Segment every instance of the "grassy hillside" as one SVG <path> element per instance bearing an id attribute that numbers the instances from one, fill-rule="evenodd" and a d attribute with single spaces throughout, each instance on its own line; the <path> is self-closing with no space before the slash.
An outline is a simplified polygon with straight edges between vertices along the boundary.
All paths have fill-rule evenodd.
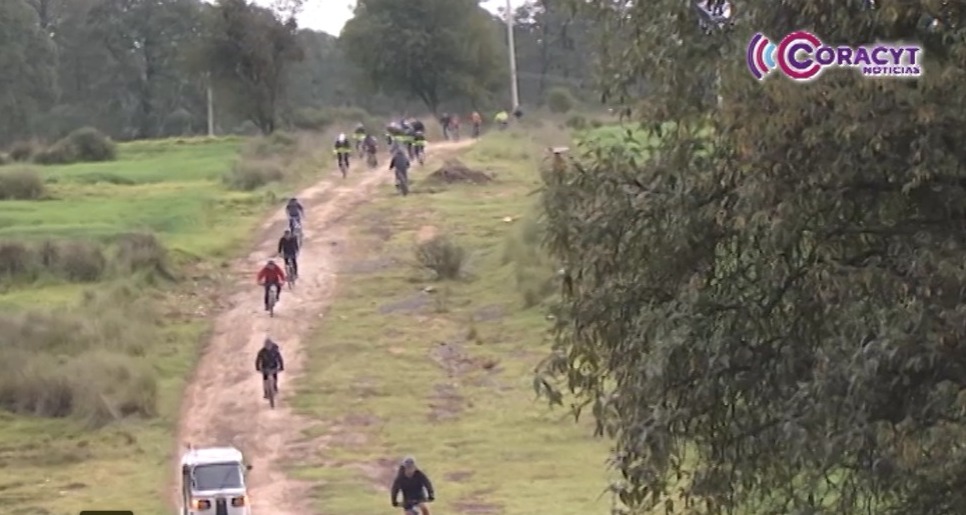
<path id="1" fill-rule="evenodd" d="M 387 193 L 351 218 L 356 236 L 340 279 L 338 296 L 323 328 L 310 345 L 309 376 L 300 384 L 298 403 L 303 411 L 320 421 L 315 436 L 324 436 L 325 447 L 303 465 L 299 475 L 317 483 L 319 511 L 332 514 L 375 513 L 389 510 L 387 489 L 399 457 L 413 453 L 437 483 L 440 513 L 602 513 L 607 511 L 606 443 L 591 438 L 592 428 L 585 424 L 576 425 L 565 410 L 552 411 L 534 397 L 532 370 L 548 349 L 544 337 L 549 326 L 543 301 L 556 287 L 554 267 L 537 248 L 539 226 L 531 210 L 539 180 L 537 172 L 547 146 L 567 144 L 568 136 L 558 129 L 531 129 L 488 136 L 460 158 L 470 168 L 489 173 L 496 179 L 485 185 L 429 184 L 424 170 L 415 171 L 415 194 L 404 200 Z M 457 246 L 467 257 L 458 280 L 435 280 L 415 256 L 417 247 L 439 262 L 459 262 Z"/>
<path id="2" fill-rule="evenodd" d="M 302 154 L 312 143 L 283 135 L 266 140 L 215 139 L 150 141 L 121 145 L 118 161 L 23 169 L 19 164 L 0 168 L 0 186 L 39 178 L 43 190 L 32 200 L 0 200 L 0 433 L 0 496 L 5 514 L 66 514 L 96 508 L 132 509 L 137 513 L 162 513 L 172 439 L 184 378 L 189 374 L 206 329 L 221 262 L 251 239 L 257 221 L 279 200 L 271 189 L 288 189 L 308 176 L 318 163 L 293 161 L 285 156 Z"/>

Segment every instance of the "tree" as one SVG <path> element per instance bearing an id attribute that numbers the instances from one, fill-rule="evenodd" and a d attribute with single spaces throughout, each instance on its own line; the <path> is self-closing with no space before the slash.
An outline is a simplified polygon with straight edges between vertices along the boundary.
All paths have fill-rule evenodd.
<path id="1" fill-rule="evenodd" d="M 504 54 L 499 43 L 499 33 L 491 15 L 478 6 L 478 0 L 410 0 L 403 2 L 392 0 L 360 0 L 357 4 L 354 17 L 348 21 L 339 38 L 346 55 L 365 72 L 370 85 L 385 91 L 405 93 L 421 100 L 434 113 L 446 98 L 460 97 L 479 102 L 486 100 L 502 76 Z"/>
<path id="2" fill-rule="evenodd" d="M 673 514 L 952 514 L 966 512 L 966 456 L 959 443 L 966 433 L 966 315 L 962 309 L 966 293 L 966 155 L 962 143 L 966 137 L 966 9 L 951 2 L 884 2 L 875 10 L 865 1 L 735 2 L 747 25 L 709 36 L 699 29 L 692 7 L 673 0 L 599 1 L 600 29 L 612 35 L 602 55 L 613 86 L 608 98 L 623 100 L 647 124 L 664 121 L 660 135 L 629 135 L 624 144 L 543 176 L 549 248 L 566 268 L 554 353 L 544 365 L 540 388 L 560 403 L 570 391 L 577 409 L 591 405 L 601 433 L 615 438 L 614 464 L 624 479 L 615 488 L 624 506 L 638 514 L 660 505 Z M 761 84 L 750 78 L 741 56 L 751 34 L 760 30 L 776 38 L 803 27 L 820 27 L 823 42 L 854 45 L 897 40 L 917 40 L 926 48 L 923 79 L 865 79 L 854 70 L 832 70 L 808 85 L 773 76 Z M 712 109 L 707 100 L 707 75 L 720 66 L 725 109 Z M 652 96 L 635 103 L 626 92 L 643 75 L 650 81 Z M 646 156 L 629 152 L 652 146 Z"/>
<path id="3" fill-rule="evenodd" d="M 40 26 L 36 12 L 23 0 L 6 0 L 0 3 L 0 90 L 0 143 L 7 143 L 19 137 L 32 134 L 38 112 L 52 103 L 56 96 L 57 88 L 55 71 L 57 63 L 56 48 Z"/>
<path id="4" fill-rule="evenodd" d="M 206 63 L 223 91 L 228 93 L 235 109 L 242 113 L 266 135 L 276 130 L 279 103 L 286 85 L 287 69 L 290 64 L 303 59 L 303 52 L 297 41 L 297 26 L 293 10 L 284 20 L 273 11 L 255 6 L 244 0 L 219 0 L 213 20 Z"/>
<path id="5" fill-rule="evenodd" d="M 87 15 L 89 35 L 99 42 L 111 57 L 117 73 L 123 77 L 123 87 L 114 94 L 132 114 L 135 138 L 153 137 L 162 132 L 166 117 L 184 106 L 183 91 L 198 88 L 198 83 L 186 71 L 184 56 L 190 49 L 199 47 L 202 30 L 201 6 L 193 0 L 104 0 Z"/>

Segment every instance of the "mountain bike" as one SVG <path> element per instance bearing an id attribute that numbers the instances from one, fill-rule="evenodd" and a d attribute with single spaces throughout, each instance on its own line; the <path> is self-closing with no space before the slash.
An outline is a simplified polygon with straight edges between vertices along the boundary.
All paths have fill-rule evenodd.
<path id="1" fill-rule="evenodd" d="M 300 249 L 303 244 L 303 232 L 301 223 L 299 219 L 291 219 L 290 222 L 290 226 L 292 229 L 294 235 L 296 236 L 299 247 Z"/>
<path id="2" fill-rule="evenodd" d="M 343 178 L 346 178 L 349 165 L 348 162 L 348 155 L 343 153 L 338 155 L 338 162 L 339 168 Z"/>
<path id="3" fill-rule="evenodd" d="M 367 166 L 371 169 L 375 169 L 378 165 L 378 161 L 376 153 L 373 149 L 369 149 L 366 153 Z"/>
<path id="4" fill-rule="evenodd" d="M 397 169 L 395 172 L 396 183 L 396 187 L 400 192 L 403 196 L 407 196 L 409 192 L 408 172 L 401 172 Z"/>
<path id="5" fill-rule="evenodd" d="M 285 265 L 286 281 L 290 289 L 294 289 L 294 287 L 296 280 L 296 276 L 294 262 L 294 258 L 290 258 L 285 260 Z"/>
<path id="6" fill-rule="evenodd" d="M 421 501 L 405 501 L 402 507 L 405 515 L 421 515 L 421 512 L 418 506 L 423 503 L 428 503 L 432 501 L 426 500 Z"/>
<path id="7" fill-rule="evenodd" d="M 416 144 L 418 145 L 414 145 L 414 151 L 415 157 L 417 161 L 421 166 L 425 164 L 425 145 Z"/>
<path id="8" fill-rule="evenodd" d="M 268 294 L 268 303 L 267 305 L 270 317 L 274 317 L 274 308 L 277 302 L 277 297 L 278 293 L 276 289 L 281 287 L 273 284 L 269 289 Z M 266 286 L 263 283 L 262 286 Z"/>
<path id="9" fill-rule="evenodd" d="M 263 396 L 269 401 L 270 408 L 275 409 L 276 397 L 278 392 L 277 377 L 278 369 L 268 369 L 261 372 L 268 378 L 263 380 Z"/>

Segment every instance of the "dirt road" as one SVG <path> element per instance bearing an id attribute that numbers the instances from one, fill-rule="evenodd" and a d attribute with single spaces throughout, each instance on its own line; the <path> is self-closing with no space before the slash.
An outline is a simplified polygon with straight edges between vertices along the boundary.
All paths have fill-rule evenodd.
<path id="1" fill-rule="evenodd" d="M 252 253 L 232 266 L 241 279 L 236 292 L 225 304 L 229 307 L 217 317 L 211 339 L 206 347 L 194 379 L 186 390 L 179 430 L 179 444 L 191 443 L 198 446 L 233 445 L 242 450 L 254 466 L 249 478 L 253 512 L 257 515 L 304 515 L 316 512 L 310 504 L 310 486 L 286 477 L 284 468 L 299 461 L 292 456 L 296 443 L 304 438 L 301 431 L 311 424 L 288 409 L 292 384 L 303 370 L 302 340 L 322 319 L 336 286 L 335 249 L 349 238 L 348 229 L 339 222 L 351 209 L 369 199 L 377 186 L 391 181 L 391 174 L 382 167 L 374 171 L 352 170 L 364 176 L 361 180 L 344 183 L 335 173 L 298 195 L 306 209 L 304 224 L 305 244 L 300 260 L 300 279 L 294 290 L 285 290 L 276 309 L 275 319 L 263 311 L 261 289 L 254 285 L 254 275 L 267 258 L 273 254 L 286 219 L 283 210 L 266 221 L 262 228 L 267 237 Z M 254 358 L 267 334 L 279 342 L 286 360 L 286 371 L 281 375 L 279 407 L 272 411 L 262 399 L 260 378 L 254 370 Z M 436 143 L 429 148 L 433 160 L 473 143 L 469 140 L 455 143 Z M 179 494 L 175 487 L 171 499 L 180 507 Z"/>

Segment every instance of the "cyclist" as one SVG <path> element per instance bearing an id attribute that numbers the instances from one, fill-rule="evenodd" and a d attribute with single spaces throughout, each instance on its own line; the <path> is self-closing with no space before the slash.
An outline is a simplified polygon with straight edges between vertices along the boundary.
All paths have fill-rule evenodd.
<path id="1" fill-rule="evenodd" d="M 393 141 L 401 145 L 407 153 L 408 155 L 412 156 L 412 137 L 411 128 L 409 128 L 408 123 L 403 126 L 400 123 L 400 129 L 393 139 Z"/>
<path id="2" fill-rule="evenodd" d="M 397 497 L 401 491 L 403 499 L 403 508 L 418 507 L 423 515 L 429 515 L 428 502 L 433 502 L 435 494 L 432 484 L 427 475 L 417 468 L 414 457 L 405 457 L 399 468 L 391 489 L 391 500 L 393 507 L 400 507 Z"/>
<path id="3" fill-rule="evenodd" d="M 355 141 L 355 145 L 356 151 L 361 153 L 362 149 L 362 143 L 367 136 L 367 132 L 363 123 L 359 122 L 354 131 L 353 136 Z"/>
<path id="4" fill-rule="evenodd" d="M 439 120 L 443 133 L 444 140 L 450 140 L 450 132 L 449 132 L 451 124 L 452 116 L 447 113 L 443 113 Z"/>
<path id="5" fill-rule="evenodd" d="M 472 138 L 478 138 L 481 133 L 482 121 L 482 117 L 478 112 L 474 111 L 471 115 L 472 131 Z"/>
<path id="6" fill-rule="evenodd" d="M 416 159 L 418 159 L 419 163 L 423 164 L 425 156 L 426 140 L 424 133 L 421 131 L 414 131 L 413 138 L 413 153 Z"/>
<path id="7" fill-rule="evenodd" d="M 386 137 L 387 145 L 392 145 L 399 133 L 400 133 L 401 129 L 396 122 L 391 122 L 387 124 L 385 129 L 386 133 L 385 135 Z"/>
<path id="8" fill-rule="evenodd" d="M 458 141 L 460 137 L 459 135 L 460 131 L 460 117 L 456 114 L 452 114 L 450 120 L 450 126 L 449 130 L 452 137 L 454 141 Z"/>
<path id="9" fill-rule="evenodd" d="M 268 380 L 270 370 L 276 393 L 278 392 L 278 372 L 284 371 L 284 362 L 278 345 L 266 336 L 262 347 L 257 354 L 255 362 L 255 367 L 257 372 L 262 373 L 263 378 L 263 382 Z M 267 398 L 267 392 L 265 392 L 265 398 Z"/>
<path id="10" fill-rule="evenodd" d="M 411 165 L 411 163 L 407 156 L 406 152 L 402 146 L 397 144 L 393 148 L 393 153 L 390 164 L 389 170 L 395 172 L 396 182 L 396 187 L 400 189 L 404 180 L 408 185 L 408 171 Z"/>
<path id="11" fill-rule="evenodd" d="M 350 165 L 350 155 L 352 150 L 351 145 L 344 133 L 341 133 L 337 138 L 334 147 L 334 151 L 337 155 L 338 165 L 342 168 L 348 169 Z"/>
<path id="12" fill-rule="evenodd" d="M 413 118 L 410 123 L 410 127 L 412 128 L 414 132 L 421 132 L 425 133 L 425 126 L 421 120 Z"/>
<path id="13" fill-rule="evenodd" d="M 278 242 L 278 254 L 283 257 L 285 265 L 291 265 L 293 273 L 293 279 L 298 276 L 298 268 L 297 257 L 300 250 L 298 239 L 294 233 L 290 230 L 285 230 L 283 235 Z"/>
<path id="14" fill-rule="evenodd" d="M 378 163 L 376 156 L 378 150 L 378 146 L 377 141 L 375 137 L 371 135 L 366 135 L 366 136 L 362 143 L 363 149 L 368 161 L 371 166 L 376 166 Z"/>
<path id="15" fill-rule="evenodd" d="M 509 114 L 505 111 L 501 111 L 495 115 L 494 119 L 498 124 L 501 130 L 506 129 L 509 121 Z"/>
<path id="16" fill-rule="evenodd" d="M 264 286 L 264 307 L 267 312 L 269 309 L 269 298 L 270 288 L 276 287 L 276 302 L 280 301 L 280 297 L 282 290 L 282 285 L 285 281 L 285 273 L 271 258 L 259 272 L 257 276 L 257 283 Z"/>
<path id="17" fill-rule="evenodd" d="M 300 223 L 301 219 L 304 215 L 304 208 L 298 200 L 294 197 L 289 199 L 286 205 L 286 210 L 289 220 L 289 229 L 294 232 L 296 224 Z"/>

